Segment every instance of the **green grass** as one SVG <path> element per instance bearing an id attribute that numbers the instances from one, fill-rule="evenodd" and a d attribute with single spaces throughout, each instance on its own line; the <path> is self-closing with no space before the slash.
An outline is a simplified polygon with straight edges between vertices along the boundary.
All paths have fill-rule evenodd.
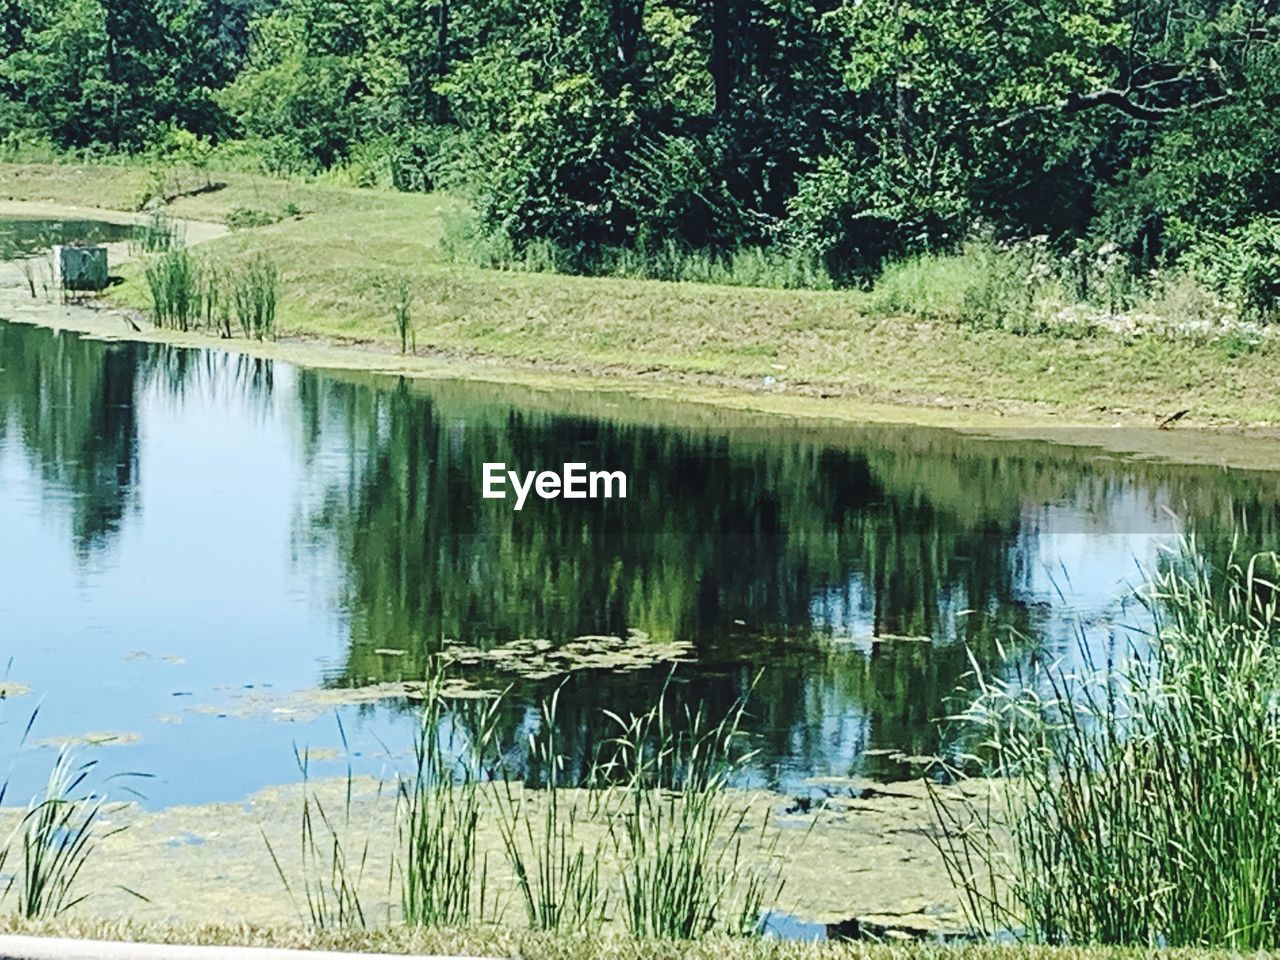
<path id="1" fill-rule="evenodd" d="M 959 805 L 935 801 L 944 832 L 939 844 L 975 927 L 984 931 L 1019 930 L 1034 941 L 1276 949 L 1280 944 L 1280 716 L 1275 707 L 1280 688 L 1280 558 L 1272 553 L 1213 572 L 1190 544 L 1153 578 L 1141 595 L 1157 626 L 1116 655 L 1118 662 L 1073 674 L 1055 664 L 1004 679 L 983 678 L 982 695 L 962 720 L 975 728 L 990 754 L 984 771 L 996 798 Z"/>
<path id="2" fill-rule="evenodd" d="M 616 247 L 603 248 L 585 259 L 581 252 L 563 248 L 547 241 L 532 241 L 518 250 L 505 238 L 479 230 L 473 218 L 461 210 L 453 210 L 443 218 L 442 247 L 452 261 L 496 270 L 589 275 L 597 277 L 662 280 L 689 283 L 783 289 L 832 289 L 832 279 L 817 258 L 804 253 L 747 246 L 721 255 L 687 247 L 672 240 L 645 251 Z"/>
<path id="3" fill-rule="evenodd" d="M 770 376 L 793 398 L 821 398 L 824 406 L 878 404 L 1035 418 L 1151 425 L 1157 415 L 1190 407 L 1182 427 L 1212 423 L 1280 423 L 1274 341 L 1243 352 L 1158 336 L 1126 337 L 1105 333 L 1076 338 L 974 328 L 946 318 L 945 305 L 956 300 L 945 284 L 929 280 L 940 309 L 926 315 L 910 309 L 926 280 L 890 275 L 881 297 L 857 291 L 779 290 L 484 269 L 457 263 L 441 244 L 446 222 L 462 208 L 454 198 L 358 190 L 235 174 L 217 175 L 226 188 L 174 201 L 172 215 L 217 220 L 240 208 L 299 211 L 269 226 L 240 230 L 207 244 L 210 253 L 235 259 L 268 253 L 280 264 L 277 335 L 366 344 L 395 353 L 401 344 L 394 323 L 389 323 L 384 277 L 407 276 L 416 288 L 414 323 L 418 354 L 495 360 L 548 373 L 586 373 L 760 392 Z M 128 209 L 146 182 L 146 172 L 125 167 L 0 165 L 0 196 Z M 140 272 L 133 266 L 111 296 L 139 307 L 147 305 Z"/>
<path id="4" fill-rule="evenodd" d="M 0 931 L 19 934 L 162 943 L 342 950 L 424 956 L 476 956 L 530 960 L 846 960 L 1048 960 L 1139 960 L 1153 956 L 1149 949 L 1098 947 L 1052 947 L 996 944 L 949 946 L 922 944 L 894 944 L 785 941 L 734 937 L 711 937 L 700 940 L 640 940 L 620 935 L 590 934 L 568 935 L 557 932 L 516 931 L 487 927 L 446 930 L 420 929 L 324 930 L 243 926 L 140 924 L 119 920 L 64 919 L 56 922 L 31 922 L 12 917 L 0 917 Z M 1161 960 L 1224 960 L 1249 954 L 1199 949 L 1168 949 L 1160 952 Z"/>
<path id="5" fill-rule="evenodd" d="M 964 317 L 966 294 L 980 283 L 986 266 L 979 250 L 969 249 L 952 256 L 917 255 L 889 264 L 880 276 L 870 297 L 871 307 L 879 315 L 909 317 L 918 319 L 959 321 Z"/>

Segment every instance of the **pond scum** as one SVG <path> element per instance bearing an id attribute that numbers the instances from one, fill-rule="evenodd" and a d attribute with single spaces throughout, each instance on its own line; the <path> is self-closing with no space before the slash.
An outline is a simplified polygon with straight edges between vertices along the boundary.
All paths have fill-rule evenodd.
<path id="1" fill-rule="evenodd" d="M 1280 598 L 1275 579 L 1280 558 L 1270 553 L 1212 571 L 1188 542 L 1139 593 L 1155 623 L 1115 662 L 1074 675 L 1054 663 L 978 676 L 979 697 L 957 718 L 983 744 L 970 790 L 932 789 L 935 846 L 964 905 L 972 936 L 1045 944 L 1273 948 L 1280 944 L 1280 647 Z M 454 699 L 443 662 L 434 660 L 423 688 L 411 769 L 396 779 L 395 851 L 386 883 L 398 902 L 381 924 L 361 900 L 369 847 L 352 812 L 352 775 L 348 767 L 344 810 L 325 804 L 309 786 L 307 754 L 298 754 L 304 782 L 296 836 L 303 855 L 288 867 L 263 833 L 278 875 L 306 925 L 322 939 L 386 937 L 396 930 L 497 930 L 491 861 L 476 839 L 483 820 L 495 818 L 502 851 L 530 932 L 550 932 L 572 945 L 612 928 L 635 942 L 732 942 L 753 937 L 782 886 L 778 849 L 753 819 L 761 810 L 730 783 L 749 757 L 739 732 L 744 703 L 716 722 L 697 707 L 673 708 L 666 694 L 642 716 L 612 716 L 617 735 L 601 745 L 585 779 L 567 786 L 557 742 L 557 696 L 543 703 L 526 745 L 537 786 L 522 785 L 505 771 L 493 732 L 500 697 Z M 22 917 L 57 917 L 92 892 L 74 889 L 99 837 L 100 796 L 79 793 L 89 771 L 62 754 L 45 794 L 32 802 L 0 849 L 0 866 Z"/>

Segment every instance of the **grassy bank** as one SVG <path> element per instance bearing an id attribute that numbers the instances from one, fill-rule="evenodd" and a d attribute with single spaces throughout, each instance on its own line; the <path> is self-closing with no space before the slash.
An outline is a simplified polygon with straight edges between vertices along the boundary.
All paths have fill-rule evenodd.
<path id="1" fill-rule="evenodd" d="M 1189 408 L 1184 425 L 1280 424 L 1274 339 L 1245 347 L 1234 341 L 1100 332 L 1077 338 L 968 328 L 941 314 L 906 315 L 893 298 L 856 291 L 789 291 L 488 270 L 455 262 L 440 241 L 460 205 L 450 197 L 365 191 L 218 173 L 221 188 L 175 198 L 170 209 L 176 216 L 254 225 L 207 243 L 210 253 L 234 259 L 267 252 L 279 262 L 281 298 L 276 323 L 280 336 L 318 338 L 398 353 L 402 337 L 396 321 L 401 279 L 413 284 L 410 341 L 419 355 L 527 366 L 546 373 L 585 373 L 646 382 L 661 381 L 820 400 L 832 406 L 850 402 L 1072 422 L 1152 425 L 1162 415 Z M 0 199 L 36 200 L 131 210 L 145 191 L 148 174 L 138 167 L 0 164 Z M 150 302 L 141 269 L 132 267 L 112 296 L 141 308 Z"/>
<path id="2" fill-rule="evenodd" d="M 912 958 L 946 958 L 950 960 L 1131 960 L 1152 955 L 1149 950 L 1100 947 L 1044 947 L 1024 945 L 980 945 L 880 944 L 860 942 L 807 942 L 720 937 L 694 941 L 641 941 L 625 937 L 514 932 L 488 928 L 453 931 L 396 929 L 369 931 L 323 932 L 294 927 L 148 925 L 107 921 L 68 921 L 29 923 L 7 918 L 0 920 L 1 933 L 161 943 L 329 949 L 436 956 L 477 956 L 531 960 L 776 960 L 908 960 Z M 1163 960 L 1216 960 L 1245 955 L 1222 950 L 1166 950 L 1159 953 Z"/>

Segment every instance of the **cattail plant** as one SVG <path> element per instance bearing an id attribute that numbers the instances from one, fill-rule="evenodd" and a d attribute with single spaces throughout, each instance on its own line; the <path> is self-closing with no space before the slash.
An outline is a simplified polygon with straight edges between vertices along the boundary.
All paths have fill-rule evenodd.
<path id="1" fill-rule="evenodd" d="M 659 703 L 645 714 L 624 718 L 611 714 L 620 729 L 607 770 L 609 777 L 623 776 L 623 803 L 610 819 L 610 829 L 621 866 L 621 897 L 625 927 L 634 937 L 690 939 L 714 933 L 747 934 L 759 931 L 763 905 L 781 892 L 782 882 L 775 858 L 776 839 L 767 839 L 762 822 L 759 832 L 748 829 L 752 800 L 731 789 L 731 778 L 753 755 L 738 748 L 744 702 L 719 723 L 711 724 L 703 706 L 683 708 L 678 725 L 672 722 L 665 689 Z"/>
<path id="2" fill-rule="evenodd" d="M 339 734 L 347 759 L 344 799 L 342 809 L 331 814 L 319 794 L 311 785 L 309 751 L 295 749 L 295 758 L 302 776 L 302 797 L 299 831 L 301 869 L 296 884 L 292 883 L 264 828 L 262 836 L 275 869 L 296 909 L 315 930 L 363 929 L 366 925 L 366 913 L 362 898 L 362 889 L 369 852 L 369 837 L 357 846 L 352 839 L 354 780 L 345 728 L 338 717 Z M 301 890 L 301 903 L 294 887 Z"/>
<path id="3" fill-rule="evenodd" d="M 153 319 L 157 326 L 185 332 L 193 328 L 200 318 L 201 276 L 200 265 L 185 248 L 178 248 L 153 257 L 145 268 L 145 275 L 152 302 Z"/>
<path id="4" fill-rule="evenodd" d="M 408 352 L 413 333 L 411 315 L 415 294 L 415 290 L 411 279 L 402 275 L 396 279 L 393 288 L 395 298 L 393 312 L 397 331 L 399 336 L 401 354 Z M 416 341 L 412 346 L 416 353 Z"/>

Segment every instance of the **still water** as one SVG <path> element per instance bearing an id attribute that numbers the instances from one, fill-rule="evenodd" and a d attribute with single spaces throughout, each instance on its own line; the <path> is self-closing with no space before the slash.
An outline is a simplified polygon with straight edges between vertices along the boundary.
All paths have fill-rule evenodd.
<path id="1" fill-rule="evenodd" d="M 100 244 L 128 240 L 136 229 L 131 225 L 92 220 L 53 220 L 34 218 L 0 218 L 0 260 L 43 254 L 56 244 L 73 243 Z"/>
<path id="2" fill-rule="evenodd" d="M 807 776 L 909 776 L 923 756 L 962 749 L 939 719 L 965 700 L 970 648 L 985 669 L 998 670 L 1001 644 L 1019 658 L 1070 654 L 1082 634 L 1097 651 L 1124 644 L 1144 617 L 1127 592 L 1175 534 L 1174 513 L 1196 523 L 1201 549 L 1224 558 L 1235 522 L 1245 521 L 1251 542 L 1274 545 L 1279 522 L 1277 476 L 1117 460 L 1085 449 L 967 437 L 930 429 L 811 426 L 605 394 L 562 397 L 516 388 L 318 372 L 226 353 L 93 340 L 0 321 L 0 648 L 11 660 L 4 714 L 0 746 L 11 752 L 33 707 L 41 708 L 30 742 L 14 759 L 12 796 L 26 797 L 49 768 L 59 739 L 93 734 L 103 745 L 84 747 L 109 770 L 152 774 L 140 788 L 150 806 L 240 798 L 265 785 L 297 780 L 294 745 L 320 750 L 314 773 L 343 771 L 335 713 L 341 717 L 358 770 L 388 771 L 408 743 L 412 720 L 403 698 L 370 696 L 373 686 L 418 677 L 431 650 L 467 648 L 476 683 L 512 687 L 504 736 L 520 743 L 537 700 L 561 684 L 562 743 L 580 760 L 611 731 L 600 711 L 645 710 L 670 676 L 675 697 L 723 710 L 755 682 L 747 724 L 757 754 L 753 781 L 795 790 Z M 579 461 L 629 474 L 626 501 L 530 501 L 521 512 L 481 496 L 482 464 L 494 460 L 523 471 Z"/>

